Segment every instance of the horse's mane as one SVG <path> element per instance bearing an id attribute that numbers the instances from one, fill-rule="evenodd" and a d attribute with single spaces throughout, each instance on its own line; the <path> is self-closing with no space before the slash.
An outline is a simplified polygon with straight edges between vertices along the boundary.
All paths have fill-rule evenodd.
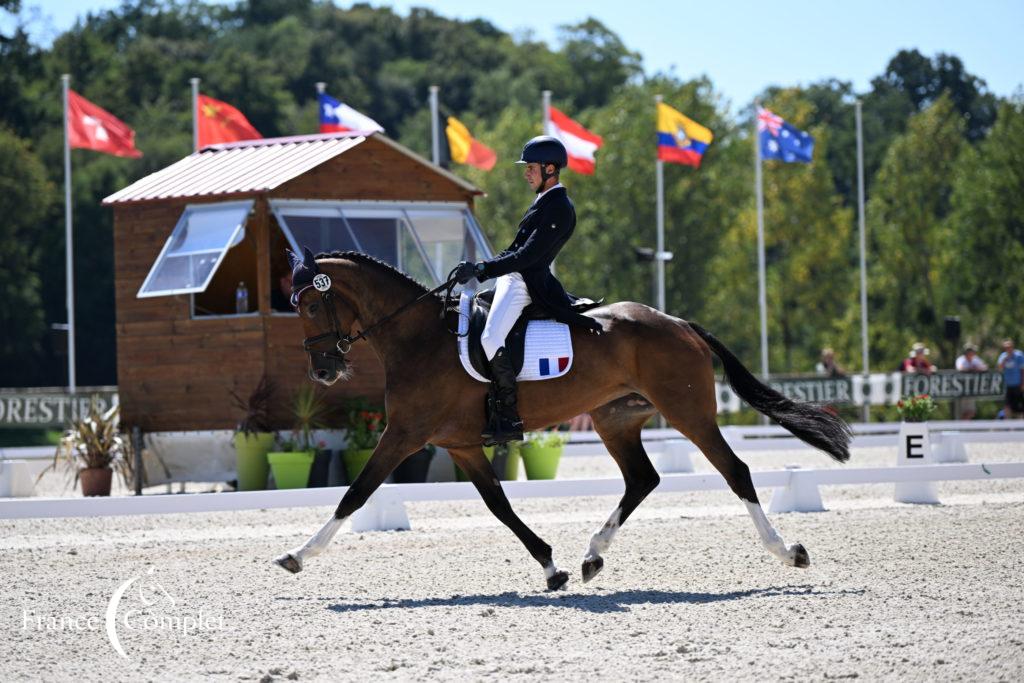
<path id="1" fill-rule="evenodd" d="M 397 277 L 408 284 L 413 285 L 419 292 L 426 292 L 430 289 L 417 280 L 384 261 L 368 254 L 354 251 L 335 251 L 316 254 L 316 260 L 328 258 L 339 259 L 345 259 L 369 266 L 372 268 Z M 435 294 L 436 299 L 441 297 Z"/>

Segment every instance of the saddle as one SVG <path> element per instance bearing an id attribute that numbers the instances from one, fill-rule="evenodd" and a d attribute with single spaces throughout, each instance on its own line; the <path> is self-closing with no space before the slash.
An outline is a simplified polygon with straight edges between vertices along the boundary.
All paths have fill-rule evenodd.
<path id="1" fill-rule="evenodd" d="M 556 321 L 546 309 L 534 303 L 525 308 L 506 338 L 505 347 L 520 382 L 557 377 L 568 371 L 572 357 L 571 339 L 567 324 Z M 492 304 L 495 291 L 490 289 L 473 296 L 465 291 L 461 294 L 459 333 L 466 336 L 460 340 L 460 354 L 467 371 L 481 381 L 492 381 L 489 364 L 481 343 L 481 337 Z M 584 298 L 575 299 L 572 307 L 575 312 L 581 313 L 600 306 L 603 300 L 595 301 Z M 524 371 L 524 361 L 528 355 L 533 363 Z"/>

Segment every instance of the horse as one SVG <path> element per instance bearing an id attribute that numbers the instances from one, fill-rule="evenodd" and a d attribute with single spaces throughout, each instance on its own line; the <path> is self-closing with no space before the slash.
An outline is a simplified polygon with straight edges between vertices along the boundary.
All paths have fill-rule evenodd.
<path id="1" fill-rule="evenodd" d="M 787 545 L 763 512 L 747 465 L 736 456 L 717 427 L 713 353 L 721 360 L 727 380 L 741 398 L 804 441 L 843 463 L 849 459 L 850 428 L 844 421 L 814 405 L 794 402 L 757 380 L 724 344 L 695 322 L 688 322 L 639 303 L 621 302 L 595 308 L 585 314 L 600 322 L 601 332 L 572 328 L 574 359 L 572 370 L 559 378 L 518 384 L 520 412 L 526 430 L 539 430 L 587 413 L 625 480 L 625 492 L 606 522 L 593 534 L 582 559 L 582 581 L 589 582 L 604 568 L 604 554 L 616 533 L 660 480 L 641 442 L 641 429 L 656 412 L 697 446 L 744 503 L 765 548 L 787 566 L 809 567 L 810 558 L 802 544 Z M 371 346 L 384 366 L 387 425 L 367 465 L 348 488 L 330 519 L 308 541 L 273 560 L 294 574 L 325 549 L 345 519 L 361 507 L 399 463 L 428 443 L 443 447 L 467 475 L 492 513 L 516 535 L 543 570 L 549 591 L 563 587 L 570 576 L 553 562 L 552 549 L 516 515 L 482 449 L 487 384 L 471 378 L 461 366 L 451 326 L 458 313 L 445 307 L 449 293 L 440 296 L 384 262 L 359 252 L 335 252 L 313 256 L 307 248 L 303 259 L 292 254 L 297 280 L 315 284 L 295 287 L 292 298 L 304 326 L 309 378 L 327 387 L 349 376 L 351 368 L 345 354 L 362 338 Z"/>

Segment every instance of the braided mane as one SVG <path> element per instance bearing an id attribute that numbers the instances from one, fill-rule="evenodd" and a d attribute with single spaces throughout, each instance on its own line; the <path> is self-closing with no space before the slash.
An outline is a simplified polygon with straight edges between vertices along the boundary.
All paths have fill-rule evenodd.
<path id="1" fill-rule="evenodd" d="M 335 251 L 316 254 L 316 260 L 329 258 L 338 259 L 344 259 L 367 265 L 372 268 L 397 277 L 414 287 L 421 292 L 426 292 L 430 289 L 409 275 L 399 270 L 387 262 L 365 253 L 353 251 Z M 440 299 L 439 295 L 435 293 L 434 297 Z"/>

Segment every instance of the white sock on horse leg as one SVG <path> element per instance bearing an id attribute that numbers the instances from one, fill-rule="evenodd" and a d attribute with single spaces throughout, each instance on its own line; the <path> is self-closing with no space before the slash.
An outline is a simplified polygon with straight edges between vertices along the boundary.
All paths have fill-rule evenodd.
<path id="1" fill-rule="evenodd" d="M 326 524 L 317 532 L 302 546 L 293 550 L 289 553 L 301 564 L 306 558 L 315 556 L 321 553 L 328 545 L 342 525 L 343 520 L 337 518 L 332 515 Z"/>
<path id="2" fill-rule="evenodd" d="M 743 500 L 765 547 L 773 554 L 785 562 L 791 559 L 789 550 L 780 536 L 767 518 L 759 503 Z"/>
<path id="3" fill-rule="evenodd" d="M 621 507 L 617 507 L 606 522 L 591 538 L 589 547 L 584 559 L 592 559 L 599 556 L 606 551 L 620 526 L 621 512 Z"/>

